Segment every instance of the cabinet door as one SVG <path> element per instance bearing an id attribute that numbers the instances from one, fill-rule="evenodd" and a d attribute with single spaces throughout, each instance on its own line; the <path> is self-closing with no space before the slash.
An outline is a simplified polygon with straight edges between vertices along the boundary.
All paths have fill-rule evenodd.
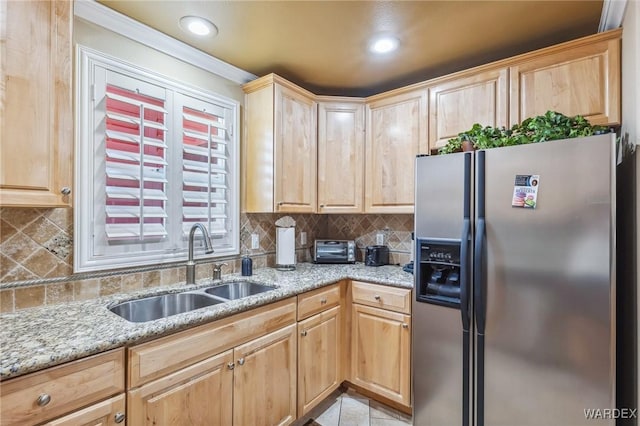
<path id="1" fill-rule="evenodd" d="M 123 394 L 117 396 L 82 409 L 63 417 L 45 424 L 47 426 L 108 426 L 125 425 L 125 395 Z"/>
<path id="2" fill-rule="evenodd" d="M 321 102 L 318 107 L 318 213 L 363 213 L 364 189 L 363 185 L 364 171 L 364 103 L 341 103 Z"/>
<path id="3" fill-rule="evenodd" d="M 233 354 L 231 350 L 193 365 L 136 389 L 130 390 L 128 394 L 128 423 L 132 425 L 150 425 L 195 426 L 226 425 L 232 424 Z"/>
<path id="4" fill-rule="evenodd" d="M 519 123 L 527 118 L 543 114 L 549 110 L 557 111 L 568 116 L 581 115 L 588 119 L 591 124 L 620 124 L 620 40 L 616 38 L 595 43 L 573 45 L 565 44 L 562 48 L 514 66 L 510 67 L 510 117 L 511 125 Z"/>
<path id="5" fill-rule="evenodd" d="M 0 93 L 0 206 L 33 206 L 50 207 L 71 205 L 71 198 L 67 193 L 72 185 L 72 162 L 73 136 L 71 104 L 71 30 L 73 1 L 60 0 L 56 1 L 0 1 L 0 55 L 2 59 Z"/>
<path id="6" fill-rule="evenodd" d="M 276 84 L 275 89 L 275 175 L 275 185 L 274 192 L 276 212 L 288 212 L 311 213 L 316 211 L 316 168 L 317 164 L 316 123 L 316 102 L 288 88 Z"/>
<path id="7" fill-rule="evenodd" d="M 234 384 L 233 425 L 284 425 L 292 423 L 296 417 L 296 326 L 292 325 L 238 347 L 234 349 Z"/>
<path id="8" fill-rule="evenodd" d="M 353 304 L 352 315 L 352 382 L 357 385 L 409 407 L 411 401 L 410 394 L 410 316 L 375 308 Z"/>
<path id="9" fill-rule="evenodd" d="M 299 342 L 298 347 L 298 415 L 302 416 L 306 414 L 341 384 L 341 307 L 337 306 L 331 309 L 316 315 L 298 323 Z"/>
<path id="10" fill-rule="evenodd" d="M 426 90 L 412 92 L 371 102 L 367 106 L 366 156 L 365 163 L 365 211 L 371 213 L 414 213 L 414 169 L 415 155 L 428 152 L 427 136 L 427 113 Z"/>
<path id="11" fill-rule="evenodd" d="M 508 125 L 508 110 L 507 106 L 508 98 L 508 70 L 506 68 L 486 71 L 441 83 L 429 88 L 429 148 L 432 150 L 445 145 L 449 139 L 455 137 L 461 132 L 469 130 L 476 123 L 486 126 L 500 127 Z"/>

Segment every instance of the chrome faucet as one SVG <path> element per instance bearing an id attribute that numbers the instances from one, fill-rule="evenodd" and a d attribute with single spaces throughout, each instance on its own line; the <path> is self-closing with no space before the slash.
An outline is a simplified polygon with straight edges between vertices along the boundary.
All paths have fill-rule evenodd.
<path id="1" fill-rule="evenodd" d="M 194 250 L 194 235 L 196 230 L 199 228 L 203 235 L 203 239 L 205 247 L 205 253 L 208 254 L 213 253 L 214 250 L 211 242 L 209 234 L 204 226 L 200 223 L 195 223 L 191 228 L 189 233 L 188 250 L 188 261 L 186 265 L 186 284 L 195 284 L 195 273 Z"/>
<path id="2" fill-rule="evenodd" d="M 220 264 L 214 264 L 212 268 L 212 280 L 221 280 L 222 278 L 222 267 L 227 266 L 227 263 L 222 263 Z"/>

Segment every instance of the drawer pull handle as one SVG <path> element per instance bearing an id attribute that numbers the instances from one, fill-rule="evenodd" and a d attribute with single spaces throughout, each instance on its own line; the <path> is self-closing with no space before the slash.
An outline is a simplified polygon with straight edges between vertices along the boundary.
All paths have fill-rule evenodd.
<path id="1" fill-rule="evenodd" d="M 301 336 L 305 337 L 306 335 L 307 337 L 307 331 L 305 330 L 301 332 Z"/>
<path id="2" fill-rule="evenodd" d="M 320 301 L 320 303 L 324 305 L 325 304 L 327 303 L 327 299 L 326 298 L 322 298 Z"/>
<path id="3" fill-rule="evenodd" d="M 408 328 L 408 324 L 407 323 L 403 323 L 402 326 L 402 328 L 406 329 Z"/>
<path id="4" fill-rule="evenodd" d="M 378 301 L 382 300 L 381 299 L 381 296 L 379 295 L 374 295 L 374 299 Z"/>
<path id="5" fill-rule="evenodd" d="M 125 416 L 126 417 L 124 413 L 118 412 L 117 414 L 116 412 L 114 419 L 116 424 L 117 423 L 121 423 L 125 420 Z"/>
<path id="6" fill-rule="evenodd" d="M 227 364 L 229 370 L 234 370 L 235 366 L 235 364 L 231 362 L 232 363 L 228 363 L 228 366 Z"/>
<path id="7" fill-rule="evenodd" d="M 50 403 L 51 399 L 50 395 L 46 394 L 42 394 L 37 398 L 37 402 L 36 400 L 38 406 L 43 407 Z"/>
<path id="8" fill-rule="evenodd" d="M 243 358 L 239 358 L 237 362 L 239 363 L 237 364 L 241 366 L 244 365 L 245 361 L 245 359 Z"/>
<path id="9" fill-rule="evenodd" d="M 62 187 L 60 193 L 61 191 L 61 194 L 66 196 L 71 194 L 71 188 L 67 187 Z"/>

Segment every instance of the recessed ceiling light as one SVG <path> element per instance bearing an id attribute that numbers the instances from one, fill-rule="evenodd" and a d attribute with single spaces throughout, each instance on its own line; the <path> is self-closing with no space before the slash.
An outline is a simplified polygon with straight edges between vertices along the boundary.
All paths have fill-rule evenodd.
<path id="1" fill-rule="evenodd" d="M 379 54 L 389 53 L 397 49 L 399 45 L 399 41 L 397 38 L 390 36 L 384 36 L 373 39 L 369 47 L 371 52 Z"/>
<path id="2" fill-rule="evenodd" d="M 217 35 L 218 31 L 217 27 L 211 22 L 206 19 L 200 17 L 194 16 L 185 16 L 180 19 L 180 25 L 182 29 L 196 35 L 201 36 L 213 36 Z"/>

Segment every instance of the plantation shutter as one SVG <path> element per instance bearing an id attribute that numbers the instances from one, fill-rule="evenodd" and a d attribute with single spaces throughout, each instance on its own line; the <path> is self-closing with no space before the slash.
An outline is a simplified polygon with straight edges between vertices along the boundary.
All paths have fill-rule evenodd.
<path id="1" fill-rule="evenodd" d="M 104 157 L 105 165 L 105 228 L 106 240 L 110 243 L 136 243 L 159 240 L 167 236 L 167 152 L 167 115 L 165 90 L 143 81 L 113 72 L 108 71 L 105 89 L 105 133 L 105 144 Z"/>
<path id="2" fill-rule="evenodd" d="M 229 145 L 231 141 L 231 111 L 227 108 L 187 96 L 182 96 L 181 115 L 182 141 L 182 233 L 185 238 L 194 223 L 202 223 L 208 230 L 212 238 L 217 239 L 225 238 L 230 229 L 229 216 Z"/>

